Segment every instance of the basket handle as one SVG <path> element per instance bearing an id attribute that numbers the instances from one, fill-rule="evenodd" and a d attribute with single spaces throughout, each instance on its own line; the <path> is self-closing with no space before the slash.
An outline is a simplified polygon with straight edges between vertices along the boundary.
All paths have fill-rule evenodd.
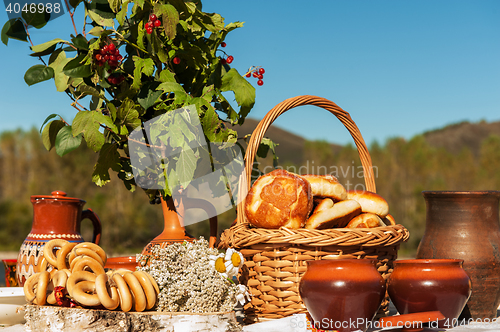
<path id="1" fill-rule="evenodd" d="M 250 188 L 252 171 L 254 159 L 261 141 L 266 131 L 271 125 L 280 115 L 293 108 L 300 106 L 312 105 L 320 107 L 328 111 L 337 117 L 347 129 L 350 133 L 357 147 L 363 169 L 365 182 L 367 190 L 376 193 L 376 189 L 371 158 L 367 147 L 358 128 L 348 113 L 333 102 L 324 98 L 308 95 L 304 95 L 287 99 L 277 105 L 267 113 L 265 117 L 261 120 L 253 132 L 249 141 L 245 156 L 245 171 L 240 178 L 239 193 L 240 197 L 244 197 Z M 238 204 L 237 222 L 240 223 L 244 222 L 244 212 L 245 197 Z"/>

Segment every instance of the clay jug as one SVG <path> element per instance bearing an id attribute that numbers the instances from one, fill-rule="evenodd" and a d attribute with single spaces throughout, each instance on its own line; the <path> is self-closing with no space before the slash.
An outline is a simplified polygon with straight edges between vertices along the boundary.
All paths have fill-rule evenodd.
<path id="1" fill-rule="evenodd" d="M 313 317 L 315 329 L 325 330 L 337 330 L 341 332 L 347 332 L 361 330 L 365 331 L 370 325 L 381 304 L 386 292 L 386 283 L 376 268 L 376 260 L 368 259 L 334 259 L 330 260 L 307 261 L 307 270 L 302 277 L 299 283 L 299 293 L 309 313 Z"/>
<path id="2" fill-rule="evenodd" d="M 93 227 L 93 237 L 92 242 L 98 244 L 101 236 L 101 222 L 97 215 L 90 209 L 82 211 L 85 201 L 77 198 L 67 197 L 66 193 L 62 191 L 55 191 L 48 195 L 37 195 L 31 196 L 31 201 L 33 205 L 33 216 L 32 229 L 21 246 L 18 257 L 17 264 L 16 277 L 20 286 L 24 285 L 25 280 L 34 273 L 38 272 L 42 262 L 44 244 L 53 239 L 62 239 L 72 242 L 84 242 L 80 232 L 81 220 L 87 218 L 91 220 Z"/>
<path id="3" fill-rule="evenodd" d="M 424 191 L 423 195 L 426 203 L 426 229 L 418 248 L 416 258 L 423 259 L 443 258 L 464 260 L 463 267 L 471 280 L 472 293 L 462 313 L 461 318 L 486 319 L 496 318 L 496 310 L 500 302 L 500 254 L 499 191 L 472 191 L 464 192 L 442 191 Z"/>

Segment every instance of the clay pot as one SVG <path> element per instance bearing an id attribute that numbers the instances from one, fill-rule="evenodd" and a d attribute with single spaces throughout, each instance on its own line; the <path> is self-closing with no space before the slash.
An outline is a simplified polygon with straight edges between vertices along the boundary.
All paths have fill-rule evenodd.
<path id="1" fill-rule="evenodd" d="M 427 207 L 425 232 L 418 248 L 416 258 L 423 259 L 443 258 L 464 260 L 463 268 L 471 280 L 472 293 L 463 311 L 461 318 L 483 319 L 487 318 L 492 319 L 496 317 L 496 310 L 500 302 L 500 236 L 499 207 L 500 191 L 492 191 L 458 192 L 448 191 L 425 191 L 423 194 Z"/>
<path id="2" fill-rule="evenodd" d="M 81 221 L 87 218 L 91 220 L 93 227 L 93 237 L 92 242 L 98 244 L 101 236 L 101 223 L 97 215 L 90 209 L 82 211 L 85 201 L 77 198 L 67 197 L 67 193 L 60 191 L 53 191 L 51 196 L 47 195 L 41 195 L 31 196 L 31 200 L 34 212 L 31 232 L 28 235 L 21 246 L 17 261 L 16 277 L 20 286 L 23 286 L 26 279 L 33 274 L 39 271 L 39 267 L 42 263 L 43 249 L 46 243 L 53 239 L 63 239 L 71 242 L 75 242 L 79 243 L 84 241 L 80 233 L 80 229 Z"/>
<path id="3" fill-rule="evenodd" d="M 433 311 L 440 311 L 445 317 L 449 326 L 458 318 L 464 307 L 471 293 L 470 279 L 462 267 L 464 260 L 454 259 L 417 259 L 413 260 L 396 260 L 394 263 L 394 269 L 387 282 L 388 293 L 397 310 L 401 315 Z"/>
<path id="4" fill-rule="evenodd" d="M 359 330 L 365 331 L 374 317 L 385 295 L 386 286 L 384 280 L 376 268 L 376 261 L 369 259 L 334 259 L 330 260 L 307 261 L 307 269 L 299 283 L 299 292 L 308 311 L 314 320 L 315 328 L 327 330 L 337 330 L 341 332 L 347 332 Z"/>
<path id="5" fill-rule="evenodd" d="M 136 256 L 125 256 L 121 257 L 114 257 L 108 258 L 104 267 L 106 269 L 111 269 L 115 270 L 120 269 L 127 269 L 131 271 L 136 271 L 137 262 L 136 261 Z"/>

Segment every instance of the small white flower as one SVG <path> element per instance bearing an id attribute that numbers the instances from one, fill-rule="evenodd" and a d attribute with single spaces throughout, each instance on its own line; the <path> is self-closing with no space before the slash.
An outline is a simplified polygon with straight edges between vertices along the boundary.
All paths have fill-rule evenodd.
<path id="1" fill-rule="evenodd" d="M 222 252 L 221 254 L 217 255 L 210 255 L 209 258 L 209 264 L 214 267 L 216 271 L 226 278 L 228 277 L 228 275 L 225 264 L 224 255 Z"/>
<path id="2" fill-rule="evenodd" d="M 239 301 L 241 305 L 244 305 L 246 301 L 250 302 L 251 300 L 250 295 L 246 286 L 241 284 L 238 284 L 237 287 L 237 291 L 235 296 L 237 301 Z"/>
<path id="3" fill-rule="evenodd" d="M 225 255 L 225 265 L 227 273 L 230 278 L 237 275 L 239 270 L 243 265 L 244 261 L 243 255 L 239 252 L 232 248 L 228 248 Z"/>

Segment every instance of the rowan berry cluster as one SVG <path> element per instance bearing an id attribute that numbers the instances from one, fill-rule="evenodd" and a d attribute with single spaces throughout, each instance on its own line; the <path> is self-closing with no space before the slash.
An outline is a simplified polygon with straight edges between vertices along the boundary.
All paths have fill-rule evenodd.
<path id="1" fill-rule="evenodd" d="M 149 34 L 151 34 L 152 33 L 154 28 L 156 28 L 160 27 L 162 23 L 161 22 L 154 13 L 149 16 L 149 20 L 145 25 L 146 33 Z"/>
<path id="2" fill-rule="evenodd" d="M 120 54 L 119 50 L 116 48 L 115 44 L 111 43 L 110 44 L 104 45 L 95 55 L 95 60 L 98 62 L 96 63 L 100 66 L 104 66 L 106 62 L 107 63 L 111 69 L 116 69 L 114 68 L 118 67 L 119 63 L 123 58 Z"/>
<path id="3" fill-rule="evenodd" d="M 261 86 L 264 84 L 263 79 L 263 74 L 265 73 L 265 69 L 261 67 L 251 67 L 244 76 L 248 78 L 253 77 L 258 79 L 257 84 L 257 85 Z"/>

